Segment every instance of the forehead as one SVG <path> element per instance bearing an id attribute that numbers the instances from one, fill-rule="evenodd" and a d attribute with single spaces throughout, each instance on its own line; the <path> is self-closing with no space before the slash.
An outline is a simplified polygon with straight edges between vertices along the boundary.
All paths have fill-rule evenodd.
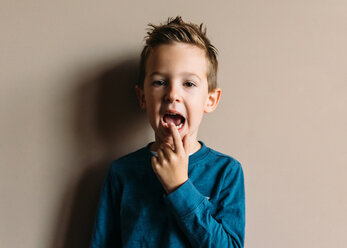
<path id="1" fill-rule="evenodd" d="M 157 72 L 161 74 L 172 75 L 170 76 L 195 74 L 202 79 L 207 79 L 207 68 L 208 64 L 206 54 L 204 50 L 194 45 L 182 43 L 175 43 L 171 44 L 163 44 L 156 47 L 151 51 L 146 64 L 146 76 L 150 75 Z"/>

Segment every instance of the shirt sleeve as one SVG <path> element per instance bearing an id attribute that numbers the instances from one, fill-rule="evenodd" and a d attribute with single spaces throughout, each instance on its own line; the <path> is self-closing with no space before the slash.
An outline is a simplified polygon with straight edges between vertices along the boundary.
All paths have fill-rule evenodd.
<path id="1" fill-rule="evenodd" d="M 105 179 L 102 191 L 100 198 L 93 230 L 90 246 L 92 248 L 120 247 L 121 247 L 121 242 L 120 229 L 119 202 L 120 196 L 118 187 L 115 186 L 116 181 L 114 181 L 111 169 L 109 169 Z"/>
<path id="2" fill-rule="evenodd" d="M 237 162 L 225 176 L 223 186 L 218 199 L 217 205 L 217 209 L 212 216 L 212 205 L 206 197 L 199 192 L 189 178 L 180 188 L 168 195 L 165 199 L 178 224 L 186 235 L 193 247 L 220 247 L 241 248 L 244 244 L 245 220 L 245 203 L 244 178 L 241 165 Z"/>

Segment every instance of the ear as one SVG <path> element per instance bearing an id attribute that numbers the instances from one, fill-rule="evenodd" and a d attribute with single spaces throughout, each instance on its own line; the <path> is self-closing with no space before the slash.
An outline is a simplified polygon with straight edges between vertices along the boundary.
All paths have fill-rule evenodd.
<path id="1" fill-rule="evenodd" d="M 217 88 L 208 93 L 208 95 L 206 103 L 204 110 L 205 113 L 209 113 L 214 111 L 216 108 L 220 99 L 221 93 L 222 92 L 220 88 Z"/>
<path id="2" fill-rule="evenodd" d="M 146 105 L 145 103 L 144 90 L 142 89 L 137 85 L 136 84 L 135 89 L 136 93 L 139 103 L 141 109 L 145 109 Z"/>

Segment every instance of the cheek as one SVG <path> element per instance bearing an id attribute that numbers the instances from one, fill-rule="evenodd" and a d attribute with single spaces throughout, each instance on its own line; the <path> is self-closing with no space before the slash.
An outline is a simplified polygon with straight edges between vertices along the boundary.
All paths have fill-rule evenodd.
<path id="1" fill-rule="evenodd" d="M 189 113 L 188 112 L 190 121 L 195 123 L 200 123 L 201 120 L 203 116 L 204 112 L 204 106 L 201 102 L 197 101 L 196 102 L 192 104 Z"/>
<path id="2" fill-rule="evenodd" d="M 152 108 L 160 104 L 161 103 L 161 99 L 162 99 L 160 94 L 156 92 L 149 92 L 147 95 L 147 97 L 148 101 L 147 101 L 149 106 L 153 107 Z"/>
<path id="3" fill-rule="evenodd" d="M 153 125 L 157 125 L 157 124 L 159 117 L 160 104 L 155 99 L 151 98 L 151 100 L 146 102 L 146 110 L 148 118 L 149 118 L 149 122 Z"/>
<path id="4" fill-rule="evenodd" d="M 151 104 L 148 104 L 147 107 L 147 114 L 150 119 L 150 120 L 154 120 L 156 116 L 156 111 L 157 113 L 155 105 Z"/>

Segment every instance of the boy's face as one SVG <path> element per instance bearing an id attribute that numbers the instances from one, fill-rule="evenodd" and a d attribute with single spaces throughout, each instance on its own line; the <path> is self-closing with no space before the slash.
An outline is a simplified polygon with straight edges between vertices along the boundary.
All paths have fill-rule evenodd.
<path id="1" fill-rule="evenodd" d="M 198 129 L 204 113 L 212 112 L 216 107 L 221 93 L 220 88 L 208 93 L 208 83 L 207 79 L 208 63 L 204 50 L 196 46 L 182 43 L 160 45 L 152 50 L 148 58 L 146 66 L 146 72 L 143 89 L 137 88 L 137 93 L 139 98 L 140 106 L 146 110 L 149 121 L 155 133 L 156 141 L 157 145 L 166 142 L 173 144 L 172 135 L 167 123 L 174 122 L 182 138 L 188 134 L 192 145 L 196 145 Z"/>

